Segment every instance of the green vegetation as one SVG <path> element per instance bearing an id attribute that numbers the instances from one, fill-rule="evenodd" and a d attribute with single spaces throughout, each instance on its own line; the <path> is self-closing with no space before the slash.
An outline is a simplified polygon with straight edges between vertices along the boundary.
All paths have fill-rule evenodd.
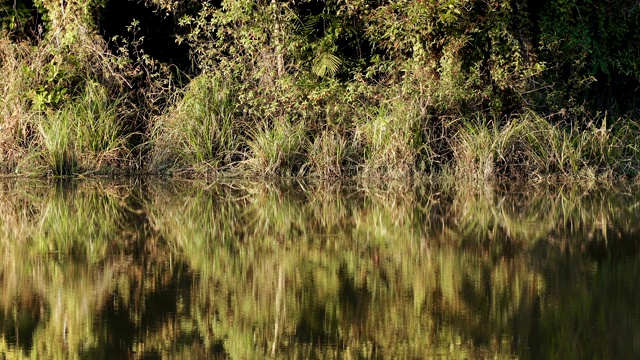
<path id="1" fill-rule="evenodd" d="M 76 100 L 65 105 L 62 109 L 36 118 L 36 123 L 39 127 L 39 140 L 40 151 L 33 152 L 39 159 L 44 169 L 40 171 L 58 175 L 68 175 L 81 172 L 85 173 L 93 171 L 115 171 L 111 166 L 115 167 L 123 163 L 128 159 L 126 146 L 127 138 L 122 127 L 124 123 L 119 116 L 119 101 L 108 98 L 106 90 L 98 84 L 90 82 L 84 88 L 82 93 Z M 26 161 L 28 165 L 32 165 L 30 161 Z"/>
<path id="2" fill-rule="evenodd" d="M 640 130 L 635 122 L 622 118 L 609 128 L 606 117 L 600 121 L 601 125 L 597 127 L 592 123 L 582 130 L 567 129 L 554 125 L 534 114 L 528 114 L 517 118 L 502 127 L 483 119 L 463 122 L 461 131 L 456 134 L 453 149 L 457 167 L 456 172 L 472 179 L 488 180 L 503 176 L 523 179 L 555 175 L 564 178 L 586 178 L 591 179 L 601 176 L 631 175 L 636 174 L 640 168 L 637 145 L 634 140 Z"/>
<path id="3" fill-rule="evenodd" d="M 214 171 L 230 164 L 233 154 L 238 151 L 238 140 L 241 124 L 234 122 L 233 113 L 234 96 L 218 79 L 201 76 L 196 78 L 190 83 L 177 103 L 168 113 L 155 119 L 151 133 L 152 148 L 150 169 L 156 172 L 177 169 L 187 170 Z"/>
<path id="4" fill-rule="evenodd" d="M 119 1 L 42 0 L 0 6 L 0 66 L 5 78 L 0 88 L 0 153 L 3 173 L 66 175 L 93 173 L 143 172 L 174 174 L 269 177 L 308 176 L 323 178 L 403 178 L 441 173 L 483 181 L 510 179 L 632 177 L 640 174 L 638 90 L 640 86 L 640 10 L 635 1 L 510 1 L 485 0 L 415 1 L 396 0 L 310 1 L 224 0 L 150 0 L 139 10 L 173 23 L 168 44 L 158 44 L 149 15 L 125 25 L 103 14 L 118 13 Z M 182 46 L 177 54 L 167 55 L 162 48 L 176 46 L 174 40 Z"/>

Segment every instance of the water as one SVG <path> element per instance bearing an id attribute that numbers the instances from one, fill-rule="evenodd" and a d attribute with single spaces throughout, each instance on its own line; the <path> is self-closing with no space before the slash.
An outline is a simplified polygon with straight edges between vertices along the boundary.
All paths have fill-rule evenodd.
<path id="1" fill-rule="evenodd" d="M 358 185 L 328 186 L 294 182 L 286 184 L 178 182 L 166 183 L 145 179 L 124 182 L 86 181 L 63 184 L 24 181 L 0 181 L 0 358 L 148 358 L 468 358 L 529 359 L 640 358 L 640 237 L 640 189 L 622 184 L 607 189 L 583 186 L 500 189 L 465 189 L 443 186 L 413 186 L 388 184 L 383 188 Z"/>

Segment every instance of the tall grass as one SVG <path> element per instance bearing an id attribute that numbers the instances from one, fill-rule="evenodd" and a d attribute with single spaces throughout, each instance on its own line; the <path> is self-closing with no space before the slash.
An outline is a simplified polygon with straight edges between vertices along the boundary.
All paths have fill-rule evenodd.
<path id="1" fill-rule="evenodd" d="M 230 164 L 231 160 L 240 148 L 240 141 L 242 125 L 242 120 L 235 117 L 234 93 L 222 79 L 208 75 L 200 75 L 192 80 L 188 87 L 181 92 L 174 106 L 165 114 L 155 119 L 152 125 L 150 140 L 152 145 L 150 160 L 150 167 L 153 172 L 177 169 L 192 170 L 208 172 L 213 171 Z"/>
<path id="2" fill-rule="evenodd" d="M 353 162 L 352 147 L 347 137 L 343 135 L 337 130 L 324 130 L 315 137 L 314 141 L 309 143 L 308 155 L 310 168 L 310 174 L 325 179 L 336 179 L 355 172 L 351 169 Z"/>
<path id="3" fill-rule="evenodd" d="M 36 175 L 65 175 L 93 173 L 116 173 L 125 165 L 132 167 L 128 141 L 132 126 L 127 126 L 125 121 L 132 112 L 132 108 L 124 100 L 125 91 L 121 86 L 122 75 L 115 74 L 111 56 L 104 52 L 103 43 L 84 33 L 71 48 L 63 47 L 48 38 L 34 39 L 34 43 L 26 41 L 11 42 L 9 35 L 3 32 L 0 41 L 0 69 L 4 75 L 0 88 L 0 161 L 0 171 Z"/>
<path id="4" fill-rule="evenodd" d="M 30 166 L 38 172 L 54 175 L 70 175 L 84 173 L 112 173 L 116 171 L 115 167 L 129 157 L 129 151 L 127 147 L 127 135 L 123 127 L 124 115 L 120 99 L 111 99 L 107 89 L 95 82 L 87 81 L 82 93 L 59 110 L 43 112 L 34 117 L 34 126 L 38 126 L 40 145 L 38 151 L 33 154 L 24 166 Z"/>
<path id="5" fill-rule="evenodd" d="M 78 164 L 73 131 L 74 120 L 70 112 L 63 110 L 48 117 L 42 116 L 38 124 L 42 141 L 42 149 L 39 155 L 46 173 L 62 176 L 76 174 L 78 171 Z"/>
<path id="6" fill-rule="evenodd" d="M 404 103 L 400 100 L 385 103 L 380 106 L 366 109 L 363 119 L 356 119 L 354 141 L 362 156 L 359 174 L 364 177 L 373 178 L 383 177 L 397 178 L 409 176 L 414 172 L 421 144 L 418 142 L 419 132 L 419 117 L 413 110 L 412 102 Z"/>
<path id="7" fill-rule="evenodd" d="M 639 152 L 634 140 L 640 133 L 637 124 L 627 119 L 620 119 L 613 124 L 607 125 L 606 118 L 601 119 L 601 126 L 589 125 L 585 130 L 575 129 L 567 126 L 550 124 L 547 120 L 535 114 L 530 113 L 509 120 L 504 124 L 482 117 L 461 121 L 460 129 L 454 138 L 452 146 L 457 176 L 485 181 L 500 179 L 515 178 L 525 180 L 537 179 L 550 176 L 558 176 L 566 178 L 590 178 L 637 174 L 639 167 Z"/>
<path id="8" fill-rule="evenodd" d="M 617 118 L 611 124 L 609 119 L 606 114 L 602 118 L 598 117 L 594 121 L 590 122 L 587 130 L 576 136 L 577 147 L 584 162 L 596 169 L 600 169 L 607 172 L 612 175 L 637 175 L 640 171 L 640 148 L 638 145 L 637 140 L 640 135 L 640 125 L 631 119 L 627 118 Z M 600 125 L 595 124 L 600 121 Z"/>
<path id="9" fill-rule="evenodd" d="M 82 80 L 76 94 L 66 94 L 65 89 L 59 88 L 55 75 L 64 72 L 54 64 L 45 65 L 49 60 L 47 50 L 40 50 L 27 44 L 14 44 L 3 38 L 0 42 L 0 69 L 5 76 L 0 87 L 0 147 L 1 172 L 8 173 L 66 175 L 93 172 L 114 172 L 114 166 L 128 157 L 127 134 L 123 127 L 124 114 L 128 111 L 120 98 L 113 98 L 113 94 L 104 86 L 88 78 Z"/>
<path id="10" fill-rule="evenodd" d="M 83 154 L 87 153 L 91 160 L 101 163 L 122 155 L 126 144 L 126 134 L 123 128 L 124 116 L 123 110 L 126 106 L 120 98 L 112 99 L 104 86 L 92 81 L 87 81 L 82 94 L 78 100 L 71 102 L 67 110 L 75 122 L 74 126 L 77 130 L 76 136 L 79 149 Z"/>
<path id="11" fill-rule="evenodd" d="M 309 142 L 306 133 L 305 123 L 301 121 L 297 122 L 287 119 L 276 118 L 271 121 L 264 121 L 249 132 L 248 147 L 249 153 L 246 164 L 250 172 L 257 175 L 266 176 L 295 176 L 303 174 L 307 165 L 306 152 Z"/>
<path id="12" fill-rule="evenodd" d="M 31 121 L 34 114 L 29 111 L 29 103 L 25 95 L 30 88 L 28 77 L 29 68 L 42 60 L 32 48 L 12 43 L 6 35 L 0 32 L 0 71 L 3 76 L 0 85 L 0 171 L 7 173 L 14 172 L 21 158 L 25 156 L 28 151 L 24 145 L 28 143 L 32 134 Z"/>

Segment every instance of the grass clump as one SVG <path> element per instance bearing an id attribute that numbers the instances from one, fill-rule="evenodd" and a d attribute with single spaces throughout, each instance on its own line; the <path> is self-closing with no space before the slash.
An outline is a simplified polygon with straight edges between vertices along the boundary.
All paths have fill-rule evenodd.
<path id="1" fill-rule="evenodd" d="M 235 105 L 233 91 L 218 77 L 202 75 L 193 79 L 189 85 L 183 92 L 173 108 L 163 115 L 157 118 L 152 125 L 151 136 L 151 141 L 153 148 L 151 152 L 151 171 L 160 171 L 173 168 L 183 168 L 191 170 L 209 171 L 218 169 L 230 163 L 240 146 L 239 139 L 241 124 L 234 116 Z"/>
<path id="2" fill-rule="evenodd" d="M 362 177 L 369 178 L 383 177 L 388 178 L 397 178 L 409 176 L 414 172 L 419 153 L 420 144 L 418 140 L 420 134 L 418 116 L 411 110 L 411 103 L 407 104 L 399 101 L 371 108 L 363 120 L 356 120 L 355 131 L 355 143 L 361 155 L 361 167 L 359 173 Z"/>
<path id="3" fill-rule="evenodd" d="M 309 147 L 309 163 L 311 167 L 311 174 L 324 179 L 332 179 L 339 178 L 350 172 L 349 164 L 351 148 L 347 138 L 336 130 L 325 130 L 320 133 Z"/>
<path id="4" fill-rule="evenodd" d="M 302 175 L 306 169 L 307 165 L 307 157 L 306 150 L 309 142 L 306 132 L 305 123 L 302 121 L 296 123 L 288 119 L 276 119 L 271 123 L 267 121 L 263 121 L 256 129 L 251 131 L 248 142 L 249 154 L 246 163 L 250 172 L 256 175 L 265 176 L 295 176 Z"/>
<path id="5" fill-rule="evenodd" d="M 39 172 L 45 172 L 54 175 L 58 175 L 62 176 L 74 174 L 78 172 L 78 165 L 72 130 L 70 126 L 73 121 L 69 112 L 62 110 L 62 111 L 49 117 L 42 117 L 39 122 L 39 132 L 42 143 L 42 149 L 37 157 L 40 161 L 43 169 Z"/>
<path id="6" fill-rule="evenodd" d="M 454 139 L 452 148 L 456 165 L 456 176 L 485 181 L 494 180 L 498 178 L 514 178 L 524 180 L 555 174 L 570 176 L 580 173 L 580 158 L 572 142 L 572 136 L 559 127 L 552 125 L 544 119 L 535 115 L 526 115 L 506 121 L 502 126 L 499 122 L 482 117 L 462 121 L 460 128 Z"/>
<path id="7" fill-rule="evenodd" d="M 88 82 L 80 99 L 74 102 L 66 109 L 72 116 L 76 123 L 77 132 L 76 136 L 81 151 L 89 156 L 91 161 L 102 162 L 119 156 L 125 145 L 126 137 L 122 124 L 124 114 L 120 113 L 124 105 L 120 99 L 111 100 L 106 88 L 95 82 Z"/>
<path id="8" fill-rule="evenodd" d="M 63 176 L 84 173 L 95 173 L 112 172 L 129 154 L 127 147 L 127 136 L 123 128 L 123 118 L 121 100 L 117 99 L 113 100 L 105 87 L 93 81 L 87 81 L 82 93 L 60 109 L 38 113 L 33 119 L 33 126 L 38 129 L 37 141 L 38 149 L 27 157 L 22 166 L 27 166 L 37 173 L 44 173 L 56 176 Z"/>
<path id="9" fill-rule="evenodd" d="M 558 170 L 563 171 L 565 153 L 560 151 L 561 157 L 554 153 L 561 141 L 557 141 L 561 135 L 557 130 L 542 119 L 526 117 L 511 120 L 502 126 L 496 121 L 480 117 L 475 119 L 463 120 L 459 130 L 454 139 L 453 151 L 456 164 L 456 172 L 460 176 L 483 180 L 493 180 L 500 175 L 523 178 L 539 175 L 548 174 L 554 165 L 560 165 Z"/>
<path id="10" fill-rule="evenodd" d="M 486 181 L 498 179 L 516 178 L 523 180 L 552 176 L 558 176 L 566 178 L 581 178 L 610 177 L 616 175 L 630 175 L 638 172 L 638 150 L 633 140 L 639 133 L 637 126 L 632 121 L 621 119 L 610 127 L 604 118 L 600 126 L 590 125 L 584 130 L 572 128 L 564 124 L 553 125 L 545 119 L 535 114 L 527 114 L 512 119 L 501 125 L 495 121 L 480 117 L 472 120 L 463 120 L 452 146 L 457 176 Z"/>
<path id="11" fill-rule="evenodd" d="M 575 142 L 581 158 L 588 167 L 611 176 L 618 174 L 621 175 L 636 175 L 640 170 L 640 150 L 637 145 L 637 139 L 640 134 L 640 129 L 637 123 L 628 118 L 619 118 L 609 126 L 606 115 L 599 121 L 601 125 L 596 125 L 597 121 L 589 123 L 587 130 L 575 136 Z"/>
<path id="12" fill-rule="evenodd" d="M 5 76 L 0 88 L 0 169 L 2 173 L 16 173 L 34 175 L 69 175 L 83 173 L 100 173 L 111 172 L 122 165 L 121 161 L 128 160 L 128 136 L 124 121 L 129 110 L 123 100 L 124 92 L 113 74 L 107 75 L 110 64 L 104 63 L 96 45 L 91 54 L 78 53 L 50 42 L 46 39 L 35 39 L 31 41 L 11 41 L 9 36 L 0 38 L 0 69 Z"/>

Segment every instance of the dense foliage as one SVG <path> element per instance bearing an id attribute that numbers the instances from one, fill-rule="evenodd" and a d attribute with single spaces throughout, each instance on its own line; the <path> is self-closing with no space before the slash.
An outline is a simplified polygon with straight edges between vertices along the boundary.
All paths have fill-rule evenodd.
<path id="1" fill-rule="evenodd" d="M 495 135 L 490 140 L 486 158 L 466 163 L 475 175 L 514 174 L 503 165 L 511 161 L 534 174 L 561 173 L 565 175 L 614 173 L 636 174 L 640 168 L 636 147 L 628 141 L 636 136 L 637 95 L 640 84 L 640 9 L 635 1 L 589 0 L 504 1 L 488 0 L 409 1 L 405 0 L 213 0 L 150 0 L 145 3 L 147 13 L 174 22 L 151 22 L 149 14 L 118 30 L 109 16 L 128 3 L 121 1 L 18 1 L 0 8 L 4 38 L 1 47 L 2 68 L 13 79 L 2 87 L 2 109 L 6 132 L 3 150 L 10 171 L 20 170 L 26 158 L 30 165 L 36 157 L 46 168 L 79 171 L 104 170 L 104 162 L 74 162 L 74 166 L 46 164 L 48 156 L 24 156 L 24 147 L 42 149 L 43 139 L 27 130 L 40 127 L 72 102 L 87 101 L 85 87 L 99 85 L 121 104 L 122 113 L 115 117 L 125 140 L 116 143 L 123 162 L 152 171 L 220 171 L 228 169 L 266 175 L 316 175 L 326 177 L 360 174 L 367 176 L 404 176 L 410 173 L 460 168 L 460 145 L 469 127 L 496 133 L 516 122 L 538 124 L 543 120 L 562 138 L 562 158 L 576 158 L 543 168 L 529 162 L 534 156 L 551 157 L 534 149 L 539 145 L 517 137 L 504 154 Z M 171 56 L 158 52 L 159 42 L 154 33 L 172 33 L 167 42 L 183 44 Z M 605 156 L 598 158 L 603 151 L 587 147 L 599 133 L 607 137 Z M 101 150 L 114 153 L 112 144 Z"/>

